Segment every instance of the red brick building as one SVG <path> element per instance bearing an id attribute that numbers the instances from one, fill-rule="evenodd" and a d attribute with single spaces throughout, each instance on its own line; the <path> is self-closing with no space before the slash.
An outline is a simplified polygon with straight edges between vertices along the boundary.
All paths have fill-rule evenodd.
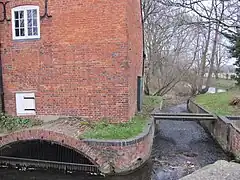
<path id="1" fill-rule="evenodd" d="M 137 107 L 137 82 L 138 76 L 142 76 L 143 42 L 140 0 L 66 0 L 62 1 L 58 0 L 49 0 L 48 3 L 44 0 L 11 0 L 6 6 L 6 16 L 4 17 L 4 5 L 0 3 L 0 19 L 2 19 L 0 26 L 1 57 L 3 89 L 4 109 L 7 114 L 21 116 L 46 116 L 50 115 L 63 116 L 83 116 L 91 119 L 110 118 L 116 121 L 125 121 L 132 117 L 136 111 Z"/>

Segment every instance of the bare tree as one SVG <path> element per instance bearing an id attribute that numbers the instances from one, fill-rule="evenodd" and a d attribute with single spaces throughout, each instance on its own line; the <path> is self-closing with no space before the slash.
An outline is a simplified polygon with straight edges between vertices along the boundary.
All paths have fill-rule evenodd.
<path id="1" fill-rule="evenodd" d="M 218 40 L 220 27 L 220 23 L 222 22 L 225 9 L 225 2 L 223 1 L 212 0 L 212 6 L 214 10 L 214 13 L 215 19 L 219 20 L 217 21 L 216 21 L 214 33 L 213 46 L 211 55 L 209 71 L 206 83 L 205 92 L 208 91 L 214 68 L 214 61 L 216 56 L 216 52 Z"/>
<path id="2" fill-rule="evenodd" d="M 219 42 L 217 47 L 215 61 L 215 67 L 214 71 L 215 77 L 217 80 L 219 77 L 219 73 L 221 72 L 221 68 L 228 62 L 229 55 L 228 54 L 228 48 L 227 50 L 226 46 L 222 45 L 221 42 Z"/>
<path id="3" fill-rule="evenodd" d="M 157 13 L 148 14 L 148 18 L 145 21 L 145 50 L 146 54 L 145 85 L 145 94 L 163 95 L 170 91 L 176 84 L 182 80 L 186 73 L 191 67 L 194 63 L 196 55 L 192 49 L 195 49 L 194 43 L 198 36 L 198 28 L 190 26 L 182 26 L 182 22 L 183 18 L 187 18 L 191 19 L 185 12 L 164 6 L 158 4 L 157 9 Z M 155 12 L 156 12 L 156 5 L 154 5 Z M 149 10 L 146 12 L 154 12 Z M 153 9 L 152 7 L 147 9 Z"/>
<path id="4" fill-rule="evenodd" d="M 235 33 L 237 28 L 240 28 L 238 22 L 237 24 L 237 20 L 239 13 L 239 0 L 216 0 L 215 3 L 216 6 L 219 3 L 223 3 L 227 6 L 226 7 L 223 14 L 223 18 L 221 19 L 220 19 L 215 16 L 210 16 L 211 10 L 208 8 L 211 7 L 211 4 L 214 5 L 212 0 L 154 0 L 152 1 L 157 1 L 167 6 L 172 6 L 180 8 L 188 9 L 190 11 L 194 13 L 204 21 L 202 22 L 206 21 L 208 24 L 209 20 L 212 24 L 216 24 L 219 23 L 220 27 L 225 30 Z"/>
<path id="5" fill-rule="evenodd" d="M 158 0 L 164 5 L 170 7 L 175 7 L 181 9 L 185 9 L 185 11 L 189 10 L 189 13 L 195 14 L 198 18 L 190 22 L 186 20 L 183 24 L 189 24 L 196 25 L 196 24 L 204 26 L 207 29 L 205 47 L 203 51 L 201 60 L 200 65 L 200 71 L 198 80 L 198 90 L 200 93 L 204 93 L 208 91 L 208 90 L 214 69 L 214 67 L 216 56 L 217 46 L 219 39 L 219 34 L 226 30 L 235 33 L 233 28 L 238 27 L 237 20 L 239 12 L 238 0 L 227 1 L 221 0 L 213 0 L 209 1 L 199 0 Z M 206 73 L 206 68 L 209 61 L 208 74 L 207 79 L 205 83 L 205 87 L 206 88 L 202 89 L 204 82 L 204 76 Z M 207 59 L 208 54 L 211 49 L 211 54 L 210 59 Z M 212 38 L 213 35 L 213 40 Z"/>
<path id="6" fill-rule="evenodd" d="M 142 0 L 143 11 L 145 46 L 146 59 L 145 64 L 145 81 L 144 85 L 145 89 L 145 94 L 162 95 L 167 93 L 177 84 L 182 81 L 188 82 L 193 94 L 197 92 L 203 93 L 207 91 L 210 85 L 212 74 L 218 71 L 223 61 L 224 48 L 220 48 L 219 43 L 222 37 L 221 33 L 227 30 L 230 31 L 235 31 L 231 28 L 237 27 L 236 19 L 239 7 L 237 6 L 238 0 L 227 1 L 221 0 L 213 0 L 209 1 L 201 0 Z M 208 72 L 207 80 L 205 82 L 204 80 L 206 72 Z M 202 89 L 204 84 L 205 83 L 206 88 Z M 191 75 L 190 80 L 186 78 Z"/>

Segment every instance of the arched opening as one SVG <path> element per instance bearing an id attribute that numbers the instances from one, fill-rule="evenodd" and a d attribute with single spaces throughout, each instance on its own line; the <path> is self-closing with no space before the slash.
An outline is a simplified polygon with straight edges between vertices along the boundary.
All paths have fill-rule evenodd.
<path id="1" fill-rule="evenodd" d="M 62 162 L 73 163 L 84 164 L 93 165 L 89 159 L 88 159 L 83 155 L 70 148 L 63 146 L 53 142 L 42 140 L 30 140 L 26 141 L 18 141 L 0 148 L 0 155 L 3 156 L 13 157 L 20 158 L 34 159 L 52 161 Z"/>
<path id="2" fill-rule="evenodd" d="M 67 147 L 55 142 L 43 140 L 28 140 L 24 141 L 17 141 L 6 145 L 0 148 L 0 165 L 5 164 L 13 166 L 29 167 L 40 168 L 48 168 L 68 170 L 75 171 L 98 172 L 98 166 L 93 164 L 90 159 L 81 153 L 71 147 Z"/>

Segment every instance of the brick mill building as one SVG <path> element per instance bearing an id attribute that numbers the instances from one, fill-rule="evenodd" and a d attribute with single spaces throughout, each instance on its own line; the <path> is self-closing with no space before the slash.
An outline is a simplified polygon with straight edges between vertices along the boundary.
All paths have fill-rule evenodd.
<path id="1" fill-rule="evenodd" d="M 82 116 L 91 119 L 111 118 L 116 121 L 125 121 L 132 117 L 137 110 L 137 103 L 140 104 L 139 98 L 141 93 L 141 86 L 137 86 L 138 82 L 142 75 L 143 47 L 143 41 L 140 0 L 48 0 L 10 0 L 9 2 L 3 1 L 0 5 L 0 28 L 1 50 L 2 82 L 2 106 L 4 111 L 8 114 L 16 116 L 40 117 L 49 116 Z"/>

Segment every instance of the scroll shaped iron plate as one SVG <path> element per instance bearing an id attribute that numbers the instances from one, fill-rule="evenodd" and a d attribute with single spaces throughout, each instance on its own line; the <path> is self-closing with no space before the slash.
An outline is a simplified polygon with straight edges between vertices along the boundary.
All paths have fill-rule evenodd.
<path id="1" fill-rule="evenodd" d="M 48 0 L 45 0 L 45 12 L 43 16 L 41 16 L 41 20 L 42 19 L 46 17 L 49 18 L 53 17 L 52 16 L 48 14 Z"/>
<path id="2" fill-rule="evenodd" d="M 8 1 L 4 2 L 0 2 L 0 3 L 3 7 L 3 17 L 4 18 L 0 19 L 0 22 L 4 22 L 6 19 L 6 21 L 10 21 L 12 20 L 7 18 L 6 5 L 10 2 Z"/>

